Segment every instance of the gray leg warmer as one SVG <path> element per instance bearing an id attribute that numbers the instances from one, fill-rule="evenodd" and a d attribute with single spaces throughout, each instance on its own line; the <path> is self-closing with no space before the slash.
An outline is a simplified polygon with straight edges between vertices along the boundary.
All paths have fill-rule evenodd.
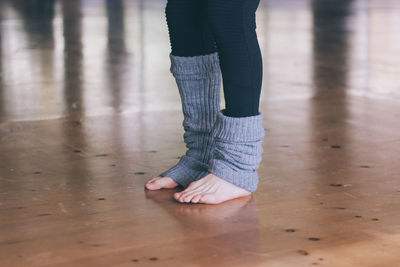
<path id="1" fill-rule="evenodd" d="M 215 147 L 213 157 L 210 162 L 208 171 L 221 178 L 250 192 L 256 191 L 258 184 L 258 176 L 257 169 L 261 162 L 263 149 L 262 144 L 265 133 L 262 123 L 262 114 L 260 111 L 258 115 L 245 117 L 233 117 L 225 116 L 222 110 L 218 112 L 216 121 L 212 133 L 215 139 Z"/>
<path id="2" fill-rule="evenodd" d="M 216 52 L 207 55 L 188 57 L 175 56 L 170 54 L 171 65 L 170 70 L 176 80 L 181 99 L 184 118 L 182 125 L 185 131 L 183 136 L 187 149 L 186 154 L 181 157 L 178 163 L 168 170 L 160 174 L 160 176 L 168 176 L 185 188 L 192 182 L 199 179 L 208 174 L 208 165 L 213 153 L 214 147 L 214 139 L 211 132 L 216 119 L 220 104 L 220 97 L 221 75 L 218 54 Z"/>

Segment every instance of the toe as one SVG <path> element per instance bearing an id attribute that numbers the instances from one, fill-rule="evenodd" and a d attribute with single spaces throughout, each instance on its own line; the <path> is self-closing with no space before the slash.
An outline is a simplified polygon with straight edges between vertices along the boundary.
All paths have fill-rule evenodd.
<path id="1" fill-rule="evenodd" d="M 185 191 L 180 192 L 179 201 L 184 202 L 190 202 L 191 197 L 196 190 L 192 187 L 194 186 L 189 186 L 189 187 L 184 190 Z"/>
<path id="2" fill-rule="evenodd" d="M 187 202 L 186 199 L 190 194 L 190 191 L 185 191 L 181 192 L 181 193 L 178 199 L 180 202 Z"/>
<path id="3" fill-rule="evenodd" d="M 181 195 L 181 192 L 178 192 L 174 194 L 175 201 L 176 199 L 178 202 Z"/>
<path id="4" fill-rule="evenodd" d="M 147 182 L 150 183 L 151 183 L 161 178 L 162 177 L 156 177 L 152 178 L 152 179 Z"/>
<path id="5" fill-rule="evenodd" d="M 150 180 L 146 182 L 145 186 L 147 187 L 147 185 L 151 184 L 155 181 L 157 181 L 155 180 L 159 177 L 155 177 Z"/>
<path id="6" fill-rule="evenodd" d="M 190 188 L 186 188 L 186 189 L 182 191 L 175 194 L 177 197 L 178 198 L 184 196 L 186 193 L 187 195 L 187 193 L 189 189 Z"/>
<path id="7" fill-rule="evenodd" d="M 201 195 L 199 194 L 195 194 L 192 199 L 191 202 L 194 203 L 198 203 L 201 197 Z"/>
<path id="8" fill-rule="evenodd" d="M 184 196 L 183 197 L 183 201 L 186 202 L 191 202 L 191 201 L 196 194 L 198 194 L 198 193 L 197 191 L 193 191 L 189 193 Z"/>
<path id="9" fill-rule="evenodd" d="M 161 188 L 160 184 L 155 181 L 151 182 L 149 182 L 146 184 L 146 188 L 150 190 L 157 190 Z"/>
<path id="10" fill-rule="evenodd" d="M 150 189 L 151 190 L 157 190 L 163 188 L 174 188 L 178 186 L 178 182 L 177 184 L 172 178 L 166 177 L 158 177 L 156 178 L 151 180 L 147 183 L 146 184 L 146 188 Z"/>
<path id="11" fill-rule="evenodd" d="M 179 202 L 185 202 L 184 199 L 184 195 L 181 194 L 179 198 L 178 199 Z"/>

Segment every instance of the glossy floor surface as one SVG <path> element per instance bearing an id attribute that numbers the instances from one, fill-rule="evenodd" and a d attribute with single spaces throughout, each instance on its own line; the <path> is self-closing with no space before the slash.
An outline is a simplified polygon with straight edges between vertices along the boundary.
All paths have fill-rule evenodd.
<path id="1" fill-rule="evenodd" d="M 282 1 L 262 0 L 257 13 L 257 29 L 264 62 L 264 76 L 260 110 L 264 113 L 265 138 L 263 160 L 259 169 L 260 185 L 252 197 L 238 199 L 217 205 L 181 204 L 173 200 L 173 193 L 178 190 L 144 191 L 144 183 L 175 163 L 184 152 L 181 105 L 175 82 L 169 71 L 169 43 L 164 13 L 165 1 L 147 0 L 63 0 L 0 0 L 0 266 L 357 266 L 400 266 L 400 2 L 396 0 L 286 0 Z"/>

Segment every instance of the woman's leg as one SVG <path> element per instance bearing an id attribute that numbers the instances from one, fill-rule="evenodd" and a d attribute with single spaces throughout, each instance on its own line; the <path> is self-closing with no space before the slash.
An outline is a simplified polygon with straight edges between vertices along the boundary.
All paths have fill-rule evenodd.
<path id="1" fill-rule="evenodd" d="M 235 117 L 241 117 L 257 115 L 259 111 L 259 101 L 262 83 L 262 58 L 256 32 L 256 18 L 255 13 L 258 7 L 260 0 L 208 0 L 207 11 L 208 19 L 211 24 L 219 55 L 223 81 L 226 109 L 224 115 Z"/>
<path id="2" fill-rule="evenodd" d="M 214 139 L 211 135 L 211 131 L 216 119 L 219 110 L 220 100 L 221 73 L 214 40 L 208 23 L 205 19 L 205 2 L 201 0 L 169 0 L 165 9 L 166 16 L 171 44 L 171 52 L 170 56 L 171 64 L 170 70 L 175 78 L 181 99 L 184 118 L 183 125 L 185 131 L 184 140 L 188 149 L 176 165 L 149 181 L 146 185 L 147 189 L 155 190 L 163 188 L 172 188 L 180 184 L 184 187 L 206 175 L 214 146 Z"/>
<path id="3" fill-rule="evenodd" d="M 257 37 L 255 15 L 260 0 L 169 0 L 166 7 L 166 16 L 168 24 L 172 55 L 179 56 L 194 56 L 212 53 L 218 50 L 219 59 L 223 78 L 223 85 L 225 101 L 225 109 L 224 114 L 228 116 L 241 117 L 257 115 L 259 110 L 259 104 L 262 82 L 262 57 Z M 214 40 L 216 41 L 217 48 L 215 47 Z"/>
<path id="4" fill-rule="evenodd" d="M 219 203 L 231 199 L 248 195 L 256 190 L 258 183 L 257 169 L 261 161 L 262 151 L 262 142 L 265 132 L 262 123 L 262 115 L 259 111 L 259 99 L 261 90 L 262 74 L 262 59 L 256 33 L 255 13 L 261 0 L 207 0 L 206 14 L 215 39 L 221 67 L 226 108 L 218 113 L 213 132 L 215 139 L 215 150 L 209 164 L 209 174 L 199 180 L 194 182 L 185 190 L 174 195 L 177 200 L 183 202 Z"/>
<path id="5" fill-rule="evenodd" d="M 210 54 L 216 52 L 215 42 L 212 35 L 210 26 L 204 18 L 206 5 L 204 0 L 168 0 L 165 10 L 166 19 L 168 27 L 171 49 L 171 54 L 175 56 L 186 57 Z"/>

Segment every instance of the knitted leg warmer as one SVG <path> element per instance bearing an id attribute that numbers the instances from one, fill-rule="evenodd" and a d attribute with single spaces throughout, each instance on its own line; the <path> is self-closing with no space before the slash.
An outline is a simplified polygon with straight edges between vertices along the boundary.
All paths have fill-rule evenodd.
<path id="1" fill-rule="evenodd" d="M 223 115 L 224 109 L 218 112 L 216 121 L 212 133 L 215 139 L 215 147 L 213 157 L 210 162 L 208 171 L 221 178 L 246 190 L 252 192 L 256 191 L 259 179 L 257 169 L 261 162 L 263 149 L 262 144 L 265 133 L 262 123 L 262 114 L 260 111 L 258 115 L 245 117 L 231 117 Z"/>
<path id="2" fill-rule="evenodd" d="M 168 176 L 183 187 L 187 187 L 190 183 L 207 175 L 208 165 L 213 153 L 214 147 L 214 139 L 211 133 L 220 105 L 220 97 L 221 75 L 218 54 L 215 52 L 210 54 L 199 56 L 185 57 L 175 56 L 170 54 L 171 65 L 170 70 L 174 77 L 175 77 L 181 99 L 184 118 L 182 125 L 185 131 L 183 136 L 187 149 L 186 154 L 181 157 L 178 163 L 168 170 L 160 174 L 160 176 Z"/>

